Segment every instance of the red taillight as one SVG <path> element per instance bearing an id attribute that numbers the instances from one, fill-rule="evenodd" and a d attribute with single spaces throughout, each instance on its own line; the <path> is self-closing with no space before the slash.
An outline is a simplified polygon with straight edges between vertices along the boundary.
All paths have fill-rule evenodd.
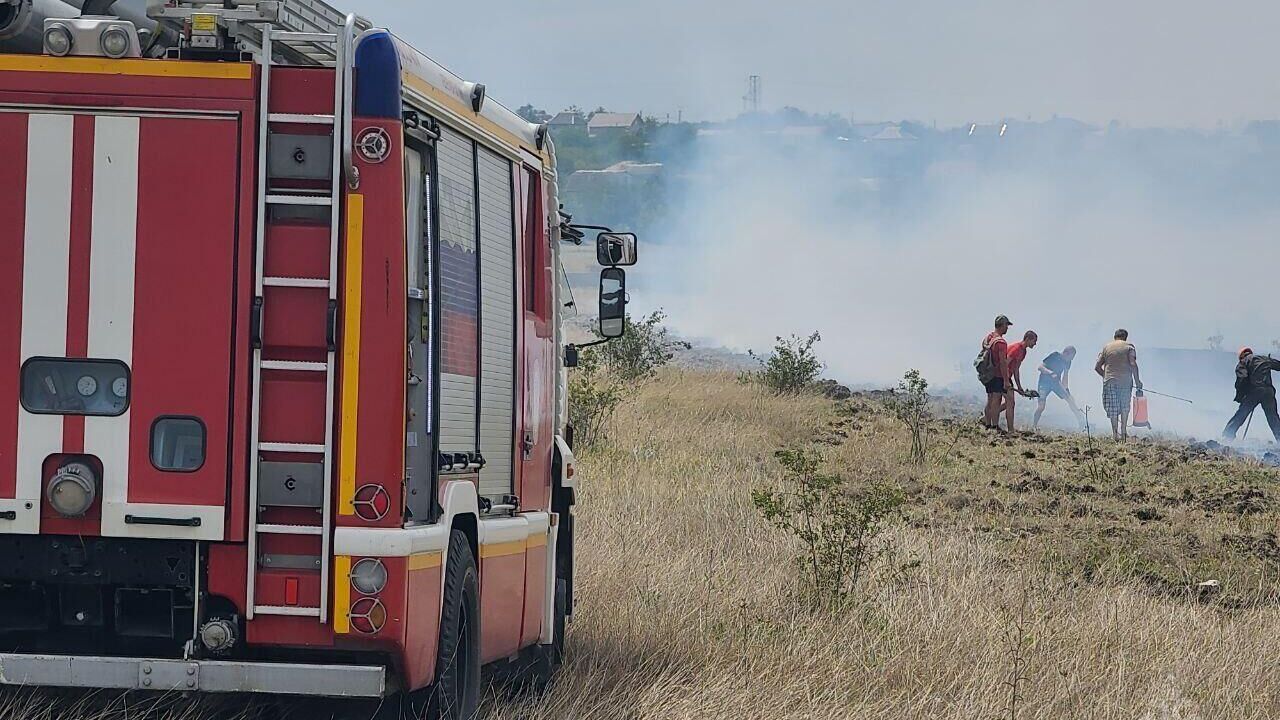
<path id="1" fill-rule="evenodd" d="M 391 506 L 390 498 L 387 492 L 381 485 L 371 484 L 366 484 L 356 490 L 353 500 L 353 504 L 356 515 L 367 522 L 375 522 L 381 520 L 390 512 Z"/>
<path id="2" fill-rule="evenodd" d="M 349 613 L 351 625 L 357 632 L 370 635 L 375 634 L 380 631 L 385 624 L 387 617 L 386 608 L 378 598 L 366 597 L 358 600 L 353 604 Z"/>

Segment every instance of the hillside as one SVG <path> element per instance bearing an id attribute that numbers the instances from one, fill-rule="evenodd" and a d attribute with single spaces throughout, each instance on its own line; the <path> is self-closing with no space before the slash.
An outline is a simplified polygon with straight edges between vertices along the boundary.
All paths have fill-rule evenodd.
<path id="1" fill-rule="evenodd" d="M 859 396 L 846 405 L 815 397 L 773 397 L 728 375 L 667 371 L 617 413 L 608 447 L 582 457 L 582 594 L 564 674 L 543 707 L 497 702 L 490 718 L 1150 718 L 1268 718 L 1280 715 L 1280 699 L 1261 688 L 1276 687 L 1280 668 L 1260 660 L 1280 652 L 1280 619 L 1275 598 L 1278 472 L 1194 449 L 1144 444 L 1121 448 L 1074 439 L 1025 436 L 1003 440 L 951 420 L 937 423 L 931 465 L 918 471 L 906 464 L 907 435 L 874 398 Z M 869 580 L 859 601 L 840 612 L 812 611 L 798 593 L 794 545 L 764 521 L 750 500 L 750 490 L 779 482 L 775 448 L 820 446 L 831 469 L 861 482 L 878 478 L 903 489 L 905 522 L 891 531 L 896 557 L 919 565 Z M 1088 461 L 1094 453 L 1107 473 L 1094 477 Z M 1011 679 L 1016 675 L 1018 700 L 1010 713 Z M 1219 580 L 1221 591 L 1196 587 L 1204 580 Z"/>

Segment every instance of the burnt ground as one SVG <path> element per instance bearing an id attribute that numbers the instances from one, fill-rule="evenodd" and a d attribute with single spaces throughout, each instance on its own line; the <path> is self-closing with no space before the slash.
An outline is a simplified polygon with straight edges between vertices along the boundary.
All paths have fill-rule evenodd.
<path id="1" fill-rule="evenodd" d="M 923 467 L 905 463 L 907 438 L 904 428 L 884 407 L 885 392 L 861 393 L 836 405 L 837 417 L 818 441 L 830 448 L 827 457 L 848 469 L 862 467 L 895 478 L 907 498 L 906 520 L 914 528 L 969 532 L 995 543 L 1010 555 L 1031 556 L 1072 581 L 1084 583 L 1135 583 L 1155 594 L 1238 607 L 1280 604 L 1280 472 L 1269 459 L 1239 453 L 1216 444 L 1143 439 L 1121 444 L 1080 434 L 1018 432 L 1007 436 L 980 428 L 975 408 L 955 399 L 935 406 L 936 419 L 929 424 L 929 461 Z"/>

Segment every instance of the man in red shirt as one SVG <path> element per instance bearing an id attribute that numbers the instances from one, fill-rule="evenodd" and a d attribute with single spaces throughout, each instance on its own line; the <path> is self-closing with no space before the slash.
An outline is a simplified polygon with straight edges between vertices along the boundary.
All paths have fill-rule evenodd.
<path id="1" fill-rule="evenodd" d="M 988 428 L 998 429 L 999 415 L 1008 385 L 1008 344 L 1004 337 L 1012 323 L 1006 315 L 1000 315 L 995 319 L 994 330 L 985 337 L 982 343 L 982 348 L 987 351 L 996 372 L 994 378 L 983 383 L 987 394 L 987 402 L 984 411 L 983 425 Z"/>
<path id="2" fill-rule="evenodd" d="M 1022 385 L 1020 374 L 1020 367 L 1025 358 L 1029 349 L 1033 349 L 1038 341 L 1038 335 L 1034 331 L 1028 330 L 1024 335 L 1023 340 L 1009 344 L 1007 350 L 1006 373 L 1004 382 L 1006 390 L 1004 405 L 1007 428 L 1011 433 L 1014 429 L 1015 403 L 1016 394 L 1028 395 Z"/>

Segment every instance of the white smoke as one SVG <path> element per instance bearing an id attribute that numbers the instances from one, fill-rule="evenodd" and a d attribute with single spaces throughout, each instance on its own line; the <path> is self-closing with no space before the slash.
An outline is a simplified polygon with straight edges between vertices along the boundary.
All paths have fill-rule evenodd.
<path id="1" fill-rule="evenodd" d="M 1276 332 L 1267 295 L 1280 252 L 1274 240 L 1277 216 L 1269 210 L 1234 211 L 1227 192 L 1180 205 L 1170 200 L 1197 182 L 1152 180 L 1154 169 L 1111 159 L 1077 161 L 1068 153 L 1012 152 L 999 163 L 950 159 L 923 169 L 923 180 L 900 185 L 919 197 L 893 198 L 893 212 L 876 207 L 873 173 L 847 143 L 826 137 L 797 145 L 744 134 L 722 142 L 700 142 L 700 159 L 660 244 L 648 245 L 635 296 L 640 304 L 665 307 L 672 325 L 687 336 L 711 338 L 730 348 L 768 350 L 777 334 L 822 332 L 821 354 L 832 376 L 851 383 L 893 384 L 907 368 L 919 368 L 936 387 L 955 383 L 978 390 L 971 362 L 995 315 L 1008 314 L 1015 323 L 1011 339 L 1033 328 L 1041 342 L 1023 367 L 1024 384 L 1034 388 L 1038 359 L 1070 343 L 1080 348 L 1071 382 L 1082 404 L 1100 405 L 1100 382 L 1091 370 L 1096 353 L 1118 327 L 1126 327 L 1138 349 L 1161 347 L 1205 348 L 1208 336 L 1221 332 L 1228 349 L 1245 342 L 1266 353 Z M 1201 396 L 1215 407 L 1181 429 L 1202 434 L 1218 431 L 1231 408 L 1231 367 L 1221 377 L 1207 378 Z M 1147 385 L 1184 396 L 1189 387 L 1160 387 L 1149 371 Z M 1168 403 L 1152 397 L 1153 415 Z"/>

